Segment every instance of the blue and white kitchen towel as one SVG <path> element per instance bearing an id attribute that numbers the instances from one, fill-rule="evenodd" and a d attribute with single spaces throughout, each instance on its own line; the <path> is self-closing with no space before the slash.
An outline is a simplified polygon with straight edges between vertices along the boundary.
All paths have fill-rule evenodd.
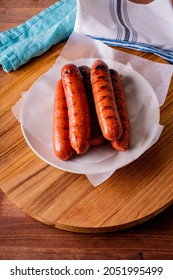
<path id="1" fill-rule="evenodd" d="M 78 33 L 90 36 L 91 38 L 99 40 L 111 46 L 117 46 L 139 50 L 156 54 L 169 62 L 173 65 L 173 12 L 171 0 L 155 0 L 148 4 L 136 4 L 128 0 L 73 0 L 61 0 L 43 11 L 39 14 L 20 25 L 15 28 L 0 33 L 0 64 L 7 73 L 18 68 L 34 57 L 41 55 L 53 45 L 68 39 L 73 30 Z M 76 12 L 76 3 L 77 5 L 77 15 Z"/>
<path id="2" fill-rule="evenodd" d="M 156 54 L 173 64 L 173 9 L 171 0 L 155 0 L 148 4 L 137 4 L 128 0 L 94 0 L 96 1 L 88 0 L 83 1 L 81 0 L 77 0 L 77 14 L 74 28 L 76 32 L 87 35 L 102 42 L 112 46 L 117 46 L 139 50 Z"/>

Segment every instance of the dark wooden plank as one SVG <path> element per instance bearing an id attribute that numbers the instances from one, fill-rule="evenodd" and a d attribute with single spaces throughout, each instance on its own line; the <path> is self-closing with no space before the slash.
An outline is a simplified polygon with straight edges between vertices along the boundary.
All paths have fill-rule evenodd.
<path id="1" fill-rule="evenodd" d="M 37 8 L 45 8 L 57 2 L 59 0 L 23 0 L 19 1 L 11 0 L 5 1 L 7 0 L 1 0 L 1 2 L 0 3 L 2 8 L 6 8 L 6 9 L 8 13 L 9 8 Z"/>
<path id="2" fill-rule="evenodd" d="M 173 223 L 172 219 L 173 215 L 173 205 L 167 208 L 164 212 L 147 222 L 130 229 L 114 233 L 100 234 L 78 234 L 52 228 L 37 221 L 26 215 L 11 202 L 1 190 L 0 193 L 0 259 L 84 259 L 130 259 L 134 260 L 143 259 L 173 259 Z"/>
<path id="3" fill-rule="evenodd" d="M 45 0 L 41 1 L 37 0 L 25 0 L 19 1 L 11 0 L 7 1 L 1 0 L 0 3 L 0 32 L 13 28 L 29 19 L 39 13 L 46 8 L 52 5 L 58 1 L 52 0 Z"/>

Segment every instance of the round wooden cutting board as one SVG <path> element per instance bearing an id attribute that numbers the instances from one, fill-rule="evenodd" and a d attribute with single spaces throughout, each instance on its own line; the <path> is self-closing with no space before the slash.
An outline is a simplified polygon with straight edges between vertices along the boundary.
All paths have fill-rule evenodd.
<path id="1" fill-rule="evenodd" d="M 63 44 L 54 47 L 41 57 L 34 59 L 24 66 L 12 73 L 2 75 L 1 84 L 1 102 L 2 106 L 1 117 L 1 147 L 2 151 L 1 156 L 1 188 L 14 203 L 24 212 L 41 222 L 57 228 L 71 231 L 88 233 L 91 232 L 106 232 L 124 229 L 139 224 L 151 218 L 160 212 L 173 202 L 173 133 L 173 102 L 171 95 L 173 88 L 173 83 L 171 83 L 165 104 L 161 109 L 161 124 L 165 125 L 160 138 L 155 145 L 134 162 L 116 171 L 106 182 L 95 188 L 91 184 L 84 175 L 75 174 L 57 169 L 47 164 L 34 154 L 25 141 L 19 124 L 14 117 L 11 111 L 12 106 L 16 103 L 22 92 L 28 90 L 35 80 L 50 68 L 54 63 L 62 48 Z M 144 54 L 134 51 L 128 51 L 135 54 L 162 62 L 161 59 L 150 54 Z"/>

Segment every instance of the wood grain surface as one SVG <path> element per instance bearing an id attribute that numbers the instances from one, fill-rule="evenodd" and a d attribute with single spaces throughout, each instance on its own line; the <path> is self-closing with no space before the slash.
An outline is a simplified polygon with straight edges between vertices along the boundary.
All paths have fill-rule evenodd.
<path id="1" fill-rule="evenodd" d="M 84 260 L 88 259 L 95 260 L 128 260 L 142 260 L 144 259 L 149 260 L 153 259 L 154 260 L 173 260 L 173 223 L 172 219 L 173 215 L 173 204 L 160 214 L 148 221 L 142 224 L 129 229 L 111 233 L 80 234 L 56 229 L 45 225 L 26 215 L 9 200 L 6 195 L 0 191 L 0 259 L 11 259 L 15 260 L 20 259 L 29 259 L 33 260 L 37 259 L 62 260 Z"/>
<path id="2" fill-rule="evenodd" d="M 96 189 L 92 187 L 84 175 L 71 174 L 54 168 L 41 161 L 28 147 L 23 137 L 18 123 L 14 118 L 11 112 L 11 107 L 18 99 L 21 93 L 29 88 L 35 80 L 52 66 L 65 43 L 53 47 L 44 55 L 31 61 L 16 71 L 8 74 L 0 70 L 1 86 L 1 148 L 1 188 L 15 204 L 11 203 L 1 191 L 0 196 L 1 207 L 0 224 L 1 229 L 0 234 L 0 255 L 2 259 L 15 259 L 19 258 L 42 259 L 46 258 L 55 259 L 84 259 L 88 258 L 95 259 L 152 259 L 171 259 L 173 255 L 173 236 L 172 205 L 161 214 L 142 225 L 115 233 L 81 235 L 52 228 L 38 222 L 37 220 L 47 223 L 50 219 L 49 212 L 50 195 L 53 199 L 52 210 L 55 210 L 55 214 L 50 225 L 64 228 L 63 218 L 69 219 L 67 230 L 78 230 L 78 225 L 81 230 L 81 224 L 77 224 L 77 229 L 70 225 L 78 214 L 78 218 L 86 214 L 80 212 L 87 203 L 92 215 L 87 214 L 81 231 L 85 231 L 87 222 L 97 222 L 96 230 L 106 226 L 109 231 L 115 229 L 109 216 L 106 201 L 109 201 L 109 207 L 114 208 L 114 200 L 117 195 L 117 187 L 120 191 L 118 195 L 122 198 L 130 185 L 132 191 L 130 196 L 125 199 L 132 200 L 134 206 L 132 209 L 137 215 L 140 223 L 142 215 L 146 217 L 143 221 L 156 215 L 171 203 L 173 199 L 172 182 L 172 175 L 173 145 L 172 136 L 173 126 L 171 120 L 173 116 L 173 103 L 172 99 L 173 81 L 170 86 L 168 95 L 165 103 L 161 110 L 161 122 L 165 127 L 161 137 L 157 143 L 139 159 L 128 166 L 115 173 L 110 180 Z M 104 225 L 100 224 L 101 208 L 96 199 L 105 194 L 102 206 L 107 215 Z M 157 61 L 161 61 L 161 59 L 153 55 L 126 50 L 127 51 Z M 79 195 L 73 198 L 76 206 L 71 208 L 68 197 L 75 192 Z M 146 208 L 141 209 L 138 200 L 142 193 Z M 57 220 L 56 206 L 58 202 L 61 211 Z M 36 218 L 33 219 L 25 215 L 22 211 Z M 147 193 L 152 190 L 151 195 L 148 199 Z M 134 221 L 128 220 L 130 227 Z M 26 4 L 34 1 L 22 1 Z M 116 205 L 117 209 L 121 209 L 121 205 Z M 150 215 L 144 215 L 146 209 Z M 121 224 L 122 213 L 119 218 Z M 96 210 L 100 211 L 96 216 Z M 130 217 L 126 212 L 127 219 Z M 46 217 L 44 214 L 46 208 Z M 40 212 L 42 215 L 40 220 Z"/>

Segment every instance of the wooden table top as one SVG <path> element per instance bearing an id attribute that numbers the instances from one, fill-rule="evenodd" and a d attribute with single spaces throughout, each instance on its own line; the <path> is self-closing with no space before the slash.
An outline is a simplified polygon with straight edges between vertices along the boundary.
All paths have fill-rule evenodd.
<path id="1" fill-rule="evenodd" d="M 54 63 L 61 51 L 64 44 L 64 42 L 53 47 L 46 53 L 40 57 L 33 59 L 25 65 L 13 72 L 7 74 L 0 68 L 1 113 L 2 147 L 2 154 L 1 161 L 2 163 L 0 201 L 0 259 L 173 259 L 173 206 L 168 198 L 166 206 L 170 205 L 161 213 L 147 221 L 128 229 L 109 233 L 86 233 L 88 234 L 70 232 L 54 228 L 44 224 L 25 214 L 10 198 L 3 191 L 9 187 L 14 185 L 18 187 L 20 181 L 25 182 L 26 186 L 30 182 L 34 183 L 35 180 L 41 183 L 49 172 L 54 176 L 54 168 L 44 163 L 30 150 L 25 141 L 22 134 L 18 123 L 11 113 L 11 108 L 19 98 L 22 92 L 28 90 L 35 80 L 48 70 Z M 173 117 L 173 102 L 171 98 L 173 91 L 173 80 L 171 81 L 166 101 L 161 110 L 161 123 L 164 123 L 165 129 L 159 141 L 144 155 L 143 160 L 147 162 L 155 156 L 159 154 L 156 160 L 162 160 L 163 166 L 158 166 L 152 168 L 153 176 L 150 177 L 152 184 L 163 183 L 163 188 L 166 188 L 167 182 L 173 181 L 172 175 L 173 147 L 172 135 L 173 127 L 171 120 Z M 0 31 L 11 28 L 21 23 L 50 5 L 56 2 L 51 0 L 37 2 L 29 0 L 22 0 L 19 4 L 12 0 L 7 2 L 4 0 L 0 8 Z M 128 50 L 123 50 L 145 58 L 160 62 L 165 62 L 154 55 Z M 132 164 L 129 170 L 135 170 L 136 164 L 141 164 L 140 158 L 136 163 Z M 84 182 L 83 175 L 77 175 L 76 178 L 80 182 Z M 139 180 L 144 180 L 141 173 Z M 122 176 L 120 172 L 117 176 Z"/>

